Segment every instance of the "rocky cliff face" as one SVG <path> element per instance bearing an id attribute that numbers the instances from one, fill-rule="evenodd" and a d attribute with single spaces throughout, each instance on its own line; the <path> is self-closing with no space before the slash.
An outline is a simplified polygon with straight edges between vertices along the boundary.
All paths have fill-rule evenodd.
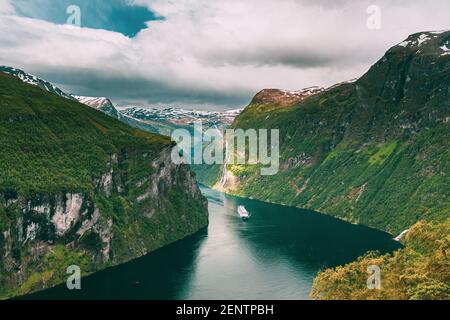
<path id="1" fill-rule="evenodd" d="M 0 278 L 1 292 L 11 292 L 15 294 L 22 294 L 57 284 L 65 279 L 64 268 L 72 264 L 79 265 L 85 275 L 109 266 L 115 265 L 139 257 L 164 245 L 193 233 L 206 225 L 208 220 L 206 199 L 202 196 L 192 173 L 187 165 L 176 165 L 171 162 L 170 155 L 171 147 L 166 147 L 156 159 L 150 161 L 145 154 L 133 155 L 151 163 L 151 170 L 135 183 L 127 179 L 128 172 L 122 168 L 129 162 L 137 160 L 128 159 L 126 154 L 119 155 L 113 154 L 105 168 L 105 173 L 92 183 L 96 186 L 92 191 L 84 193 L 59 193 L 51 195 L 35 195 L 30 198 L 12 193 L 0 195 L 0 205 L 8 216 L 12 215 L 16 217 L 9 225 L 3 228 L 0 237 L 0 269 L 2 273 Z M 60 266 L 52 265 L 51 258 L 66 261 Z M 124 206 L 117 209 L 109 206 Z M 163 220 L 165 225 L 159 225 Z M 53 255 L 59 252 L 60 256 Z"/>
<path id="2" fill-rule="evenodd" d="M 229 165 L 222 171 L 228 176 L 219 180 L 226 182 L 215 186 L 230 193 L 288 205 L 310 208 L 353 222 L 373 226 L 394 233 L 399 233 L 421 219 L 432 220 L 441 220 L 448 216 L 450 208 L 448 200 L 449 168 L 448 140 L 450 111 L 450 57 L 448 49 L 450 45 L 450 31 L 424 32 L 412 35 L 406 40 L 388 51 L 366 74 L 356 81 L 348 81 L 297 99 L 291 99 L 279 90 L 263 90 L 233 123 L 233 128 L 280 129 L 280 172 L 273 176 L 260 176 L 259 171 L 248 165 Z"/>
<path id="3" fill-rule="evenodd" d="M 169 139 L 153 135 L 130 128 L 103 114 L 75 102 L 60 98 L 6 76 L 0 76 L 0 146 L 4 150 L 0 157 L 0 299 L 24 294 L 65 282 L 67 278 L 66 269 L 72 265 L 80 266 L 83 275 L 131 260 L 194 233 L 208 224 L 207 202 L 200 192 L 194 176 L 187 165 L 174 165 L 170 156 L 173 145 Z M 32 100 L 23 97 L 33 96 Z"/>

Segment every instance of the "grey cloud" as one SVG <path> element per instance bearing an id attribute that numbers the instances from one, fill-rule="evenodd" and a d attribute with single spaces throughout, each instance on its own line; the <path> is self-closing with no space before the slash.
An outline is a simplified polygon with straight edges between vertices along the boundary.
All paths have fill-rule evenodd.
<path id="1" fill-rule="evenodd" d="M 171 105 L 203 105 L 207 102 L 215 102 L 211 106 L 227 108 L 236 108 L 248 103 L 253 92 L 246 91 L 234 92 L 227 92 L 187 88 L 178 88 L 167 85 L 162 82 L 139 77 L 132 77 L 93 70 L 47 68 L 40 70 L 34 70 L 37 75 L 59 85 L 60 83 L 60 88 L 69 93 L 88 96 L 104 96 L 109 98 L 120 105 L 138 103 L 136 104 L 149 105 L 164 104 Z"/>
<path id="2" fill-rule="evenodd" d="M 193 1 L 135 0 L 142 4 L 146 4 L 166 20 L 149 22 L 147 29 L 141 31 L 136 38 L 130 39 L 118 33 L 83 28 L 75 29 L 36 20 L 2 16 L 0 20 L 0 62 L 24 69 L 50 81 L 60 84 L 62 88 L 81 95 L 108 96 L 119 103 L 166 104 L 206 104 L 224 107 L 244 106 L 256 92 L 264 88 L 298 89 L 314 85 L 326 86 L 362 75 L 391 46 L 402 41 L 409 34 L 425 30 L 448 28 L 450 2 L 446 0 L 428 2 L 416 0 L 341 1 L 309 0 L 233 0 L 221 1 L 199 0 Z M 382 30 L 370 31 L 366 26 L 368 4 L 378 4 L 382 10 Z"/>
<path id="3" fill-rule="evenodd" d="M 286 66 L 304 69 L 320 67 L 335 66 L 339 65 L 343 66 L 356 63 L 354 61 L 365 62 L 369 60 L 366 55 L 352 54 L 338 54 L 331 52 L 320 52 L 312 50 L 306 50 L 299 47 L 297 48 L 276 48 L 278 49 L 269 48 L 265 50 L 248 50 L 248 48 L 243 48 L 239 51 L 216 51 L 209 54 L 203 59 L 207 64 L 214 65 L 224 65 L 229 64 L 238 66 L 242 65 L 261 66 Z"/>

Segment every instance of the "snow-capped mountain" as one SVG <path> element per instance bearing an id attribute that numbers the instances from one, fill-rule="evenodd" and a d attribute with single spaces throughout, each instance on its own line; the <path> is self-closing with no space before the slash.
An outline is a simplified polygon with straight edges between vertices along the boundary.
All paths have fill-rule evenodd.
<path id="1" fill-rule="evenodd" d="M 234 120 L 242 111 L 242 109 L 238 109 L 223 111 L 189 110 L 178 108 L 167 108 L 163 109 L 134 107 L 129 107 L 119 110 L 122 114 L 141 121 L 147 121 L 165 123 L 171 123 L 176 126 L 187 126 L 191 125 L 195 122 L 201 121 L 204 126 L 221 128 L 230 125 Z"/>
<path id="2" fill-rule="evenodd" d="M 25 72 L 25 71 L 11 67 L 5 66 L 0 66 L 0 72 L 6 73 L 15 76 L 21 80 L 25 83 L 35 85 L 46 91 L 53 93 L 57 95 L 71 100 L 75 100 L 71 95 L 64 92 L 60 89 L 51 83 L 36 76 Z"/>
<path id="3" fill-rule="evenodd" d="M 313 95 L 323 92 L 325 88 L 314 86 L 315 87 L 310 87 L 299 90 L 292 91 L 276 89 L 264 89 L 257 93 L 253 99 L 252 103 L 266 104 L 272 104 L 282 106 L 293 105 L 291 104 L 297 103 Z"/>
<path id="4" fill-rule="evenodd" d="M 440 53 L 440 57 L 450 55 L 450 41 L 446 38 L 442 38 L 441 35 L 448 31 L 444 30 L 439 31 L 425 32 L 411 35 L 405 40 L 397 45 L 397 46 L 409 49 L 416 50 L 417 52 L 428 51 L 432 51 L 434 54 L 436 49 L 435 46 L 431 48 L 430 43 L 434 43 L 439 42 L 436 47 L 439 47 L 438 52 Z"/>
<path id="5" fill-rule="evenodd" d="M 35 85 L 46 91 L 56 94 L 67 99 L 77 101 L 83 104 L 100 111 L 133 127 L 152 132 L 170 136 L 171 132 L 175 129 L 180 128 L 192 129 L 194 121 L 201 121 L 205 129 L 212 128 L 222 129 L 232 123 L 237 115 L 243 110 L 239 109 L 221 112 L 188 110 L 179 108 L 151 109 L 136 107 L 123 107 L 120 112 L 114 105 L 110 99 L 105 97 L 91 97 L 66 93 L 51 83 L 36 76 L 16 68 L 5 66 L 0 66 L 0 71 L 15 76 L 25 83 Z"/>
<path id="6" fill-rule="evenodd" d="M 194 122 L 201 122 L 204 130 L 211 128 L 222 130 L 233 123 L 234 119 L 241 113 L 242 109 L 238 109 L 220 112 L 218 111 L 192 110 L 171 107 L 162 109 L 135 107 L 131 106 L 129 107 L 120 107 L 119 110 L 120 114 L 128 119 L 128 121 L 133 120 L 146 125 L 154 129 L 161 134 L 170 136 L 172 131 L 175 129 L 181 128 L 188 129 L 189 131 L 193 130 Z"/>
<path id="7" fill-rule="evenodd" d="M 81 103 L 86 105 L 103 112 L 115 118 L 119 118 L 119 113 L 111 101 L 111 100 L 105 97 L 89 97 L 76 95 L 72 95 L 73 99 L 74 98 Z"/>

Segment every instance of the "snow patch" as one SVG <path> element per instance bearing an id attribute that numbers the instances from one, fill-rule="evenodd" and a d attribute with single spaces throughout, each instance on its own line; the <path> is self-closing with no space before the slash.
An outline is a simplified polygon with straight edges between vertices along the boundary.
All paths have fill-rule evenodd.
<path id="1" fill-rule="evenodd" d="M 71 96 L 65 93 L 61 90 L 49 82 L 34 75 L 27 73 L 22 70 L 10 67 L 4 66 L 0 66 L 0 72 L 4 73 L 9 74 L 18 78 L 23 82 L 32 85 L 37 86 L 44 90 L 58 95 L 61 97 L 74 100 Z"/>
<path id="2" fill-rule="evenodd" d="M 81 103 L 94 108 L 96 109 L 100 109 L 107 106 L 109 107 L 111 106 L 111 102 L 108 98 L 104 97 L 92 97 L 84 96 L 72 95 L 72 97 L 73 97 Z"/>
<path id="3" fill-rule="evenodd" d="M 447 31 L 448 30 L 440 30 L 436 31 L 433 31 L 429 32 L 430 34 L 437 35 L 441 34 Z"/>
<path id="4" fill-rule="evenodd" d="M 244 109 L 235 109 L 221 112 L 217 111 L 195 110 L 188 110 L 180 108 L 175 108 L 171 107 L 162 109 L 152 108 L 146 108 L 129 106 L 127 107 L 119 107 L 121 115 L 130 118 L 140 121 L 147 121 L 170 122 L 178 124 L 181 123 L 187 123 L 197 121 L 201 121 L 207 123 L 214 123 L 219 126 L 222 123 L 227 124 L 231 124 L 234 120 Z"/>
<path id="5" fill-rule="evenodd" d="M 283 94 L 284 95 L 288 97 L 302 97 L 306 95 L 310 95 L 318 93 L 324 91 L 324 88 L 313 86 L 314 87 L 310 87 L 299 90 L 292 91 L 284 90 L 280 90 Z"/>
<path id="6" fill-rule="evenodd" d="M 398 46 L 405 47 L 411 47 L 415 46 L 420 47 L 425 43 L 434 38 L 438 37 L 438 35 L 443 32 L 426 32 L 428 33 L 423 33 L 418 36 L 419 37 L 413 38 L 409 37 L 409 38 L 402 42 L 397 45 Z"/>
<path id="7" fill-rule="evenodd" d="M 354 78 L 356 79 L 353 79 L 341 82 L 331 86 L 324 90 L 328 91 L 330 90 L 341 86 L 347 84 L 355 83 L 358 79 L 359 78 Z"/>
<path id="8" fill-rule="evenodd" d="M 419 47 L 424 43 L 431 39 L 427 34 L 421 34 L 418 39 L 417 42 L 418 40 L 418 45 Z"/>

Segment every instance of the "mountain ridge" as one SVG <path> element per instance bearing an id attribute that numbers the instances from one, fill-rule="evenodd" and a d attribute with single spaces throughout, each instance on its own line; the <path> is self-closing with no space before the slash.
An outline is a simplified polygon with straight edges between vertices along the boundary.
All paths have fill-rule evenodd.
<path id="1" fill-rule="evenodd" d="M 193 174 L 187 165 L 176 165 L 171 160 L 171 154 L 174 144 L 169 138 L 132 128 L 105 114 L 78 102 L 44 91 L 40 87 L 23 82 L 14 76 L 0 72 L 0 146 L 3 151 L 0 155 L 0 299 L 25 294 L 57 285 L 66 281 L 68 265 L 78 265 L 83 276 L 131 260 L 196 232 L 208 225 L 207 201 L 201 194 Z"/>
<path id="2" fill-rule="evenodd" d="M 44 90 L 52 93 L 64 98 L 71 100 L 75 100 L 71 95 L 66 93 L 62 90 L 51 83 L 36 76 L 28 73 L 20 69 L 12 67 L 4 66 L 0 66 L 0 72 L 6 73 L 19 78 L 22 82 L 30 84 L 39 87 Z"/>
<path id="3" fill-rule="evenodd" d="M 181 128 L 191 130 L 195 121 L 202 122 L 206 129 L 211 128 L 222 130 L 231 124 L 242 109 L 236 109 L 223 111 L 190 110 L 181 108 L 169 107 L 160 109 L 129 106 L 116 107 L 112 101 L 106 97 L 92 97 L 74 94 L 68 94 L 51 83 L 36 76 L 14 67 L 0 66 L 0 72 L 6 73 L 19 78 L 22 82 L 34 85 L 46 91 L 67 99 L 79 102 L 104 113 L 119 120 L 124 123 L 133 127 L 153 133 L 169 136 L 173 130 Z"/>
<path id="4" fill-rule="evenodd" d="M 259 176 L 253 166 L 226 166 L 224 172 L 233 176 L 224 186 L 219 183 L 220 177 L 215 178 L 215 188 L 229 193 L 271 202 L 314 209 L 354 223 L 364 224 L 396 234 L 409 227 L 422 218 L 429 220 L 443 219 L 450 209 L 446 187 L 449 183 L 448 172 L 448 145 L 449 99 L 450 57 L 445 49 L 449 46 L 450 31 L 440 32 L 419 32 L 393 47 L 358 80 L 338 84 L 320 92 L 281 107 L 278 103 L 266 103 L 255 98 L 235 120 L 232 127 L 245 129 L 271 128 L 280 130 L 280 172 L 274 176 Z"/>
<path id="5" fill-rule="evenodd" d="M 119 118 L 119 113 L 114 105 L 110 99 L 105 97 L 93 97 L 81 96 L 72 94 L 71 96 L 81 103 L 103 112 L 109 115 L 114 118 Z"/>

